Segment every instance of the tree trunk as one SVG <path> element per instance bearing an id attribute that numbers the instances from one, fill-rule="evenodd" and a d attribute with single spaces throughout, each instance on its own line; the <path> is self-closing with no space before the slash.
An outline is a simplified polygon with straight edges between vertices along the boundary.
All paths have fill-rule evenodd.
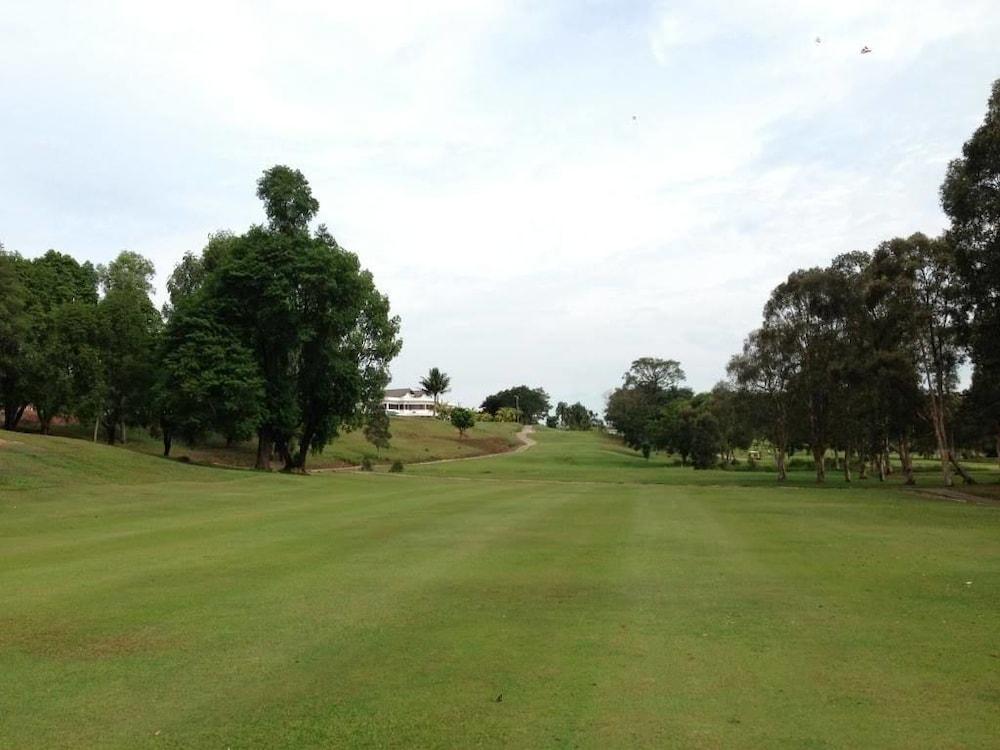
<path id="1" fill-rule="evenodd" d="M 778 472 L 778 482 L 787 480 L 786 457 L 786 448 L 788 444 L 787 433 L 787 416 L 785 410 L 779 403 L 775 425 L 775 438 L 774 442 L 775 454 L 775 459 Z"/>
<path id="2" fill-rule="evenodd" d="M 947 439 L 947 433 L 944 422 L 943 405 L 933 393 L 929 396 L 930 402 L 931 419 L 934 431 L 942 468 L 943 482 L 946 487 L 953 487 L 953 480 L 950 468 L 951 457 Z"/>
<path id="3" fill-rule="evenodd" d="M 45 416 L 40 412 L 38 413 L 40 432 L 43 435 L 49 435 L 52 417 L 50 416 Z"/>
<path id="4" fill-rule="evenodd" d="M 995 437 L 995 444 L 997 463 L 999 469 L 1000 467 L 1000 431 L 999 429 Z"/>
<path id="5" fill-rule="evenodd" d="M 296 455 L 293 458 L 290 454 L 286 460 L 285 471 L 294 471 L 305 474 L 306 473 L 306 462 L 309 450 L 314 439 L 314 432 L 310 427 L 304 430 Z"/>
<path id="6" fill-rule="evenodd" d="M 108 445 L 114 445 L 116 442 L 116 437 L 118 421 L 115 416 L 110 414 L 105 416 L 103 423 L 105 434 L 105 439 Z"/>
<path id="7" fill-rule="evenodd" d="M 962 478 L 965 484 L 970 485 L 977 483 L 958 462 L 954 456 L 954 452 L 949 451 L 949 458 L 955 470 Z"/>
<path id="8" fill-rule="evenodd" d="M 283 471 L 290 471 L 295 467 L 295 462 L 292 455 L 287 437 L 282 436 L 276 439 L 274 443 L 274 452 L 281 461 L 283 465 Z"/>
<path id="9" fill-rule="evenodd" d="M 902 470 L 904 477 L 904 483 L 908 485 L 914 485 L 915 483 L 912 460 L 912 455 L 909 448 L 908 436 L 902 435 L 899 438 L 899 450 Z"/>
<path id="10" fill-rule="evenodd" d="M 163 445 L 164 446 L 163 455 L 165 457 L 169 457 L 172 445 L 172 435 L 169 429 L 164 428 L 162 433 Z"/>
<path id="11" fill-rule="evenodd" d="M 20 421 L 27 406 L 27 404 L 6 403 L 4 409 L 4 429 L 12 431 L 16 429 Z"/>
<path id="12" fill-rule="evenodd" d="M 884 443 L 884 460 L 885 472 L 887 476 L 891 476 L 893 474 L 893 470 L 891 462 L 891 453 L 888 438 L 885 438 Z"/>
<path id="13" fill-rule="evenodd" d="M 885 464 L 885 457 L 883 453 L 879 452 L 873 460 L 878 472 L 878 477 L 880 482 L 884 482 L 886 477 Z"/>
<path id="14" fill-rule="evenodd" d="M 258 443 L 257 454 L 254 468 L 258 470 L 267 471 L 271 471 L 271 462 L 273 450 L 273 441 L 270 431 L 265 428 L 258 430 Z"/>
<path id="15" fill-rule="evenodd" d="M 844 479 L 846 483 L 851 483 L 852 481 L 850 462 L 850 447 L 846 446 L 844 451 L 843 462 L 843 467 Z"/>
<path id="16" fill-rule="evenodd" d="M 825 482 L 826 475 L 825 466 L 825 447 L 813 444 L 812 449 L 816 473 L 816 479 L 817 483 L 821 483 Z"/>
<path id="17" fill-rule="evenodd" d="M 867 457 L 863 454 L 859 454 L 860 461 L 859 474 L 859 480 L 867 480 L 868 476 L 867 471 Z"/>

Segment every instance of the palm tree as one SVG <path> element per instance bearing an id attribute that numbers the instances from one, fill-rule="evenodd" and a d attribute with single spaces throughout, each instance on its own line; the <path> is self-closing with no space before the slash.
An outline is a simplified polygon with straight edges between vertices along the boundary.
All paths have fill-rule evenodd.
<path id="1" fill-rule="evenodd" d="M 434 405 L 435 416 L 437 413 L 439 395 L 448 391 L 450 386 L 450 378 L 447 374 L 440 371 L 438 367 L 432 367 L 427 376 L 421 379 L 420 383 L 423 389 L 434 397 Z"/>

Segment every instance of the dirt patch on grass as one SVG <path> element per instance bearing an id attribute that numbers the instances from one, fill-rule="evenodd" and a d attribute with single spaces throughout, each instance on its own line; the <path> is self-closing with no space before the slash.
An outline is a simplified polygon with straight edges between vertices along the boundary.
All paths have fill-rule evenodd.
<path id="1" fill-rule="evenodd" d="M 505 438 L 498 436 L 486 436 L 482 437 L 467 438 L 462 440 L 461 444 L 474 448 L 484 453 L 499 453 L 509 451 L 513 448 Z"/>
<path id="2" fill-rule="evenodd" d="M 36 626 L 17 620 L 7 620 L 0 623 L 0 648 L 16 649 L 35 656 L 64 660 L 98 660 L 165 650 L 171 645 L 167 639 L 148 628 L 143 628 L 111 634 L 95 634 L 81 633 L 77 627 L 52 625 Z"/>
<path id="3" fill-rule="evenodd" d="M 978 485 L 971 487 L 965 487 L 961 490 L 942 488 L 927 489 L 907 488 L 907 492 L 926 498 L 952 502 L 972 504 L 1000 508 L 1000 485 L 993 485 L 983 486 Z"/>

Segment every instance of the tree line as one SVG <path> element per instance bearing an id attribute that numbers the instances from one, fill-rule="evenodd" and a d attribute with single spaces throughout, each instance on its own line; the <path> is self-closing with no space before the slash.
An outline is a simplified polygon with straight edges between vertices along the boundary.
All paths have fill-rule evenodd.
<path id="1" fill-rule="evenodd" d="M 354 254 L 341 248 L 325 226 L 309 229 L 320 207 L 301 171 L 278 165 L 264 172 L 256 187 L 268 220 L 238 235 L 224 232 L 212 236 L 201 254 L 187 253 L 167 280 L 168 303 L 159 311 L 151 300 L 154 265 L 137 253 L 124 252 L 105 266 L 94 266 L 53 250 L 32 260 L 0 250 L 0 387 L 5 429 L 15 429 L 29 406 L 34 406 L 43 434 L 58 416 L 93 424 L 109 444 L 123 439 L 125 427 L 150 427 L 161 434 L 167 456 L 176 437 L 192 444 L 215 432 L 231 442 L 257 437 L 256 468 L 269 470 L 276 457 L 286 470 L 304 470 L 309 451 L 319 451 L 343 429 L 359 426 L 381 411 L 380 402 L 389 377 L 388 366 L 400 349 L 399 320 L 390 314 L 389 303 Z"/>
<path id="2" fill-rule="evenodd" d="M 608 401 L 606 418 L 636 450 L 664 449 L 692 456 L 695 466 L 708 466 L 755 440 L 766 440 L 773 448 L 779 480 L 787 476 L 787 458 L 792 449 L 809 447 L 818 481 L 825 480 L 828 451 L 840 452 L 846 479 L 850 480 L 853 466 L 870 467 L 882 477 L 890 470 L 889 454 L 897 455 L 906 482 L 914 482 L 913 451 L 938 456 L 944 485 L 952 486 L 955 473 L 970 483 L 973 479 L 959 462 L 960 450 L 1000 455 L 1000 80 L 994 84 L 985 120 L 963 147 L 961 156 L 950 163 L 939 195 L 951 227 L 939 238 L 919 234 L 886 240 L 872 250 L 844 253 L 826 266 L 795 270 L 769 294 L 760 326 L 749 334 L 726 368 L 729 379 L 707 394 L 695 394 L 683 387 L 683 374 L 677 362 L 652 358 L 636 360 Z M 962 365 L 971 367 L 971 385 L 962 393 L 958 388 Z"/>

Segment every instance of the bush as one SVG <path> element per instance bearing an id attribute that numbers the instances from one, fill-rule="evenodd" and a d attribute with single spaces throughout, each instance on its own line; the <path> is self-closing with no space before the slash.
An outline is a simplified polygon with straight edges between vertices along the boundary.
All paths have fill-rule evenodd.
<path id="1" fill-rule="evenodd" d="M 371 459 L 366 455 L 362 460 L 360 467 L 362 471 L 366 471 L 368 472 L 373 471 L 373 465 Z"/>
<path id="2" fill-rule="evenodd" d="M 389 471 L 392 473 L 402 473 L 404 469 L 403 463 L 399 460 L 395 460 L 391 465 Z"/>
<path id="3" fill-rule="evenodd" d="M 557 417 L 553 416 L 548 416 L 545 421 L 548 428 L 557 428 L 559 421 Z"/>

